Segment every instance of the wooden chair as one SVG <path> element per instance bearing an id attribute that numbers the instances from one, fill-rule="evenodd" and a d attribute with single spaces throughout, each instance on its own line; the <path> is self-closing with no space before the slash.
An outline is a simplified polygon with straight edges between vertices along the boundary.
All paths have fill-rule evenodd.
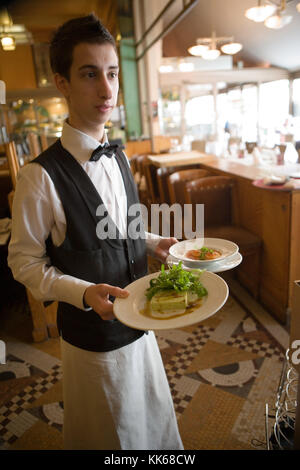
<path id="1" fill-rule="evenodd" d="M 210 176 L 189 182 L 185 185 L 185 201 L 189 204 L 204 204 L 204 236 L 207 238 L 220 238 L 232 241 L 237 244 L 243 257 L 243 261 L 237 269 L 237 276 L 252 294 L 257 299 L 258 293 L 260 276 L 261 240 L 258 236 L 238 225 L 238 212 L 235 204 L 235 184 L 234 180 L 228 177 L 218 176 Z M 193 219 L 193 229 L 195 229 L 195 222 Z"/>
<path id="2" fill-rule="evenodd" d="M 46 135 L 45 134 L 41 134 L 40 136 L 41 148 L 42 151 L 46 150 L 49 146 L 48 140 Z"/>
<path id="3" fill-rule="evenodd" d="M 150 203 L 159 203 L 159 192 L 158 183 L 156 175 L 156 167 L 149 161 L 147 153 L 144 155 L 140 155 L 138 159 L 138 166 L 141 177 L 144 181 L 148 194 L 148 198 Z"/>
<path id="4" fill-rule="evenodd" d="M 30 160 L 31 160 L 37 157 L 41 152 L 41 146 L 37 134 L 30 132 L 27 136 L 29 148 L 30 150 Z"/>
<path id="5" fill-rule="evenodd" d="M 169 183 L 168 183 L 170 175 L 174 174 L 176 172 L 187 170 L 191 170 L 198 171 L 198 164 L 191 164 L 191 165 L 176 167 L 162 167 L 156 170 L 156 174 L 157 178 L 159 193 L 159 199 L 160 203 L 164 202 L 168 204 L 172 204 L 172 202 L 170 194 Z"/>
<path id="6" fill-rule="evenodd" d="M 20 165 L 16 150 L 16 147 L 14 141 L 9 142 L 4 144 L 6 156 L 7 157 L 8 165 L 12 182 L 13 189 L 15 189 L 16 185 L 17 177 L 20 167 Z"/>
<path id="7" fill-rule="evenodd" d="M 165 203 L 169 204 L 171 203 L 168 185 L 168 177 L 178 169 L 175 167 L 161 167 L 156 170 L 159 194 L 159 202 L 161 203 Z"/>
<path id="8" fill-rule="evenodd" d="M 49 337 L 58 337 L 59 335 L 56 325 L 56 317 L 57 303 L 55 302 L 45 309 L 43 302 L 36 300 L 28 289 L 26 289 L 27 297 L 31 313 L 33 324 L 33 329 L 32 333 L 34 342 L 41 342 Z M 20 169 L 20 165 L 16 150 L 15 143 L 12 141 L 5 144 L 5 147 L 7 159 L 13 187 L 13 190 L 9 193 L 8 198 L 10 210 L 12 214 L 12 207 L 15 187 L 16 187 L 17 176 Z"/>
<path id="9" fill-rule="evenodd" d="M 18 172 L 19 172 L 20 166 L 19 160 L 17 155 L 15 143 L 13 141 L 6 143 L 4 145 L 10 175 L 12 184 L 12 190 L 9 192 L 8 197 L 8 203 L 10 212 L 12 215 L 12 208 L 14 193 L 16 185 Z"/>
<path id="10" fill-rule="evenodd" d="M 175 172 L 169 176 L 167 181 L 168 189 L 170 197 L 170 202 L 171 204 L 175 203 L 179 203 L 183 206 L 185 202 L 185 187 L 186 183 L 197 179 L 205 177 L 211 174 L 206 170 L 197 168 L 195 169 L 186 169 Z"/>

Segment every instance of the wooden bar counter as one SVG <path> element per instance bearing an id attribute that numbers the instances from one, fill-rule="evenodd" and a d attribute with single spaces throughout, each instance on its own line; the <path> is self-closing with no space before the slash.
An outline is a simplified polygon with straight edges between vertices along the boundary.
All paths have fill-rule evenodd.
<path id="1" fill-rule="evenodd" d="M 282 323 L 287 323 L 288 315 L 291 304 L 293 280 L 300 279 L 300 190 L 293 189 L 283 190 L 262 189 L 253 185 L 253 181 L 261 179 L 272 174 L 281 174 L 290 175 L 296 172 L 300 174 L 300 164 L 286 165 L 260 166 L 253 164 L 251 157 L 246 159 L 232 161 L 226 159 L 199 153 L 197 157 L 194 152 L 188 152 L 186 156 L 172 154 L 148 157 L 155 166 L 173 166 L 194 163 L 216 175 L 225 175 L 234 178 L 236 182 L 235 204 L 237 209 L 239 225 L 258 235 L 263 243 L 260 278 L 259 299 L 266 309 Z"/>

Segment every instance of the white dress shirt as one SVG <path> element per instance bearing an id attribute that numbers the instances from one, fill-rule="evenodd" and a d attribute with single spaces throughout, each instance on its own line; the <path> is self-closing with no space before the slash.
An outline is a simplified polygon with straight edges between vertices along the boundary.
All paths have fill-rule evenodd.
<path id="1" fill-rule="evenodd" d="M 66 220 L 62 204 L 53 182 L 47 172 L 40 164 L 30 163 L 21 168 L 19 174 L 13 202 L 11 239 L 8 250 L 8 263 L 15 279 L 26 286 L 37 300 L 45 301 L 50 300 L 62 301 L 83 309 L 83 295 L 85 291 L 92 283 L 64 274 L 52 265 L 46 254 L 45 242 L 51 232 L 53 244 L 58 246 L 64 241 L 66 233 Z M 90 178 L 122 235 L 126 234 L 127 208 L 127 198 L 122 176 L 115 157 L 110 158 L 103 156 L 96 162 L 89 161 L 91 154 L 99 145 L 99 141 L 70 126 L 66 121 L 63 127 L 61 140 L 62 146 L 73 155 Z M 146 243 L 148 253 L 153 253 L 156 246 L 161 237 L 154 234 L 146 233 Z M 108 140 L 105 135 L 103 143 Z"/>

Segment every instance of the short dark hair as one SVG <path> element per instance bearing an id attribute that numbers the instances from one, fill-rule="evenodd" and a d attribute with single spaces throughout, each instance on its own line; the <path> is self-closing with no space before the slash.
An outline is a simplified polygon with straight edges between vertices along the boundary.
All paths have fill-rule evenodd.
<path id="1" fill-rule="evenodd" d="M 70 70 L 73 58 L 73 51 L 76 45 L 80 43 L 96 43 L 98 44 L 109 43 L 117 50 L 115 41 L 113 37 L 110 33 L 104 26 L 99 19 L 93 12 L 87 16 L 75 18 L 68 21 L 61 25 L 55 32 L 50 43 L 50 64 L 53 73 L 58 73 L 63 76 L 68 80 L 70 79 Z"/>

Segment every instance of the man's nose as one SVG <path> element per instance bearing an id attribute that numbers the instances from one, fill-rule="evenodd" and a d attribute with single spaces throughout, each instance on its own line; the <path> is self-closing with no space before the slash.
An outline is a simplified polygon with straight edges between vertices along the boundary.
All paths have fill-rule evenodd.
<path id="1" fill-rule="evenodd" d="M 110 83 L 106 76 L 102 76 L 99 80 L 98 87 L 98 92 L 99 96 L 103 97 L 107 99 L 111 99 L 112 95 L 112 88 Z"/>

